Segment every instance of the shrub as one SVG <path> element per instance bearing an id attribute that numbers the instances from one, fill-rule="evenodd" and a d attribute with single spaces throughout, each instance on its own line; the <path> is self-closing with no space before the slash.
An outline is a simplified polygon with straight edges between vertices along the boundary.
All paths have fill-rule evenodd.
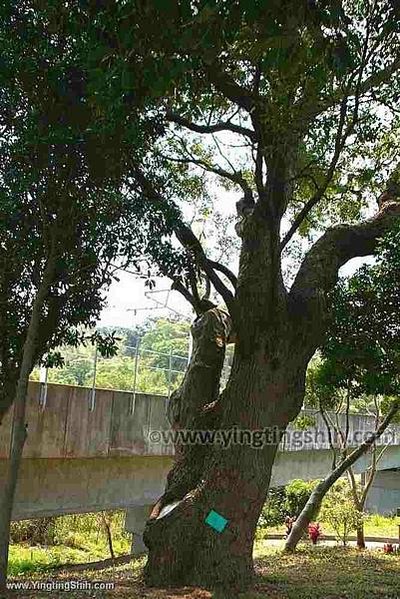
<path id="1" fill-rule="evenodd" d="M 285 497 L 284 509 L 288 515 L 297 518 L 306 504 L 311 494 L 317 483 L 316 481 L 305 481 L 296 479 L 290 482 L 285 488 L 286 498 Z"/>
<path id="2" fill-rule="evenodd" d="M 287 516 L 297 518 L 307 501 L 312 491 L 317 483 L 317 481 L 312 481 L 308 482 L 301 480 L 294 480 L 285 487 L 270 488 L 267 500 L 265 504 L 259 520 L 258 526 L 262 528 L 274 526 L 278 526 L 283 525 Z"/>
<path id="3" fill-rule="evenodd" d="M 260 527 L 278 526 L 284 523 L 285 518 L 287 514 L 285 508 L 285 500 L 286 498 L 285 487 L 278 487 L 269 489 L 268 497 L 260 516 L 259 523 Z"/>
<path id="4" fill-rule="evenodd" d="M 350 486 L 346 480 L 339 480 L 331 489 L 323 501 L 321 512 L 321 519 L 332 527 L 336 534 L 337 539 L 346 546 L 350 533 L 356 531 L 359 526 L 363 524 L 363 515 L 355 508 L 351 493 Z"/>
<path id="5" fill-rule="evenodd" d="M 94 544 L 107 539 L 103 521 L 101 513 L 87 513 L 27 520 L 12 522 L 10 538 L 12 543 L 28 543 L 32 545 L 42 545 L 46 546 L 61 545 L 79 549 L 85 547 L 90 539 Z M 120 541 L 130 538 L 130 534 L 124 530 L 125 515 L 123 511 L 106 512 L 113 540 Z"/>
<path id="6" fill-rule="evenodd" d="M 11 523 L 10 536 L 10 541 L 13 543 L 17 543 L 28 542 L 32 545 L 52 545 L 56 544 L 56 517 L 49 517 L 45 518 L 17 521 Z"/>

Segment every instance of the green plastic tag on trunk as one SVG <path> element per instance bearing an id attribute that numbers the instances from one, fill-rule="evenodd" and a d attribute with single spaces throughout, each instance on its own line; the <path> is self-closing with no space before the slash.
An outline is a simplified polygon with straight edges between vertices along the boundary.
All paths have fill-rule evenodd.
<path id="1" fill-rule="evenodd" d="M 213 510 L 211 510 L 207 516 L 205 520 L 205 523 L 219 533 L 223 532 L 228 523 L 228 520 Z"/>

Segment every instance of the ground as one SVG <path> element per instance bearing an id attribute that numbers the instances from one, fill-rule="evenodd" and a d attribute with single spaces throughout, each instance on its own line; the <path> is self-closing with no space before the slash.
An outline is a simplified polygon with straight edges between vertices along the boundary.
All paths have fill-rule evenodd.
<path id="1" fill-rule="evenodd" d="M 257 576 L 256 586 L 253 591 L 240 595 L 240 599 L 354 599 L 400 599 L 400 555 L 384 555 L 381 549 L 361 552 L 353 548 L 312 546 L 303 545 L 296 555 L 282 555 L 281 548 L 269 545 L 265 542 L 258 542 L 255 551 Z M 222 596 L 197 588 L 185 588 L 166 590 L 145 588 L 142 582 L 141 576 L 144 559 L 142 558 L 126 565 L 97 572 L 75 572 L 21 576 L 11 580 L 20 582 L 45 581 L 67 582 L 76 581 L 97 581 L 115 582 L 115 589 L 111 591 L 72 591 L 67 594 L 61 591 L 53 592 L 36 590 L 28 592 L 20 591 L 10 592 L 9 597 L 44 599 L 51 597 L 75 599 L 79 598 L 134 599 L 217 599 Z"/>

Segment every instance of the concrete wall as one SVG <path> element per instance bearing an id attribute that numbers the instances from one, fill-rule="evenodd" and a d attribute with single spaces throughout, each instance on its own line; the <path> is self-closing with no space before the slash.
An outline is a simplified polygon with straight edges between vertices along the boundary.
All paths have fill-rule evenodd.
<path id="1" fill-rule="evenodd" d="M 384 470 L 377 473 L 373 486 L 372 486 L 367 499 L 366 508 L 369 512 L 385 514 L 394 514 L 399 507 L 400 509 L 400 468 L 396 470 Z"/>
<path id="2" fill-rule="evenodd" d="M 31 382 L 29 386 L 26 421 L 28 425 L 28 435 L 23 454 L 23 458 L 69 459 L 98 458 L 138 455 L 174 455 L 172 446 L 151 443 L 148 436 L 148 430 L 163 430 L 169 428 L 165 413 L 165 397 L 145 394 L 136 394 L 133 413 L 132 408 L 133 396 L 129 392 L 96 389 L 94 409 L 90 409 L 91 403 L 90 398 L 91 390 L 86 388 L 52 384 L 48 386 L 47 399 L 44 409 L 39 404 L 41 384 Z M 9 413 L 0 429 L 0 460 L 8 457 L 10 443 L 12 414 Z"/>
<path id="3" fill-rule="evenodd" d="M 109 509 L 147 510 L 162 493 L 165 479 L 173 461 L 173 446 L 150 443 L 149 430 L 168 430 L 168 424 L 165 415 L 165 397 L 140 394 L 135 395 L 134 410 L 132 393 L 109 390 L 97 390 L 92 411 L 91 389 L 49 384 L 45 409 L 40 404 L 41 384 L 30 383 L 27 414 L 28 437 L 24 450 L 13 515 L 17 519 Z M 283 485 L 296 478 L 308 480 L 324 477 L 331 469 L 332 457 L 326 438 L 316 438 L 312 430 L 309 436 L 293 430 L 288 439 L 285 451 L 279 451 L 273 471 L 272 485 Z M 0 484 L 4 479 L 6 460 L 9 452 L 12 414 L 9 414 L 0 429 Z M 400 467 L 400 445 L 391 445 L 385 452 L 378 466 L 383 470 Z M 393 489 L 392 498 L 384 497 L 384 478 L 380 488 L 378 477 L 372 498 L 381 512 L 380 504 L 387 506 L 397 500 L 397 488 Z M 373 418 L 355 417 L 351 421 L 351 432 L 373 430 Z M 357 461 L 356 472 L 365 471 L 368 466 L 368 457 Z M 317 420 L 317 427 L 323 429 L 322 423 Z"/>
<path id="4" fill-rule="evenodd" d="M 144 504 L 153 505 L 162 493 L 166 476 L 172 463 L 172 458 L 165 456 L 133 456 L 129 457 L 116 457 L 105 460 L 101 458 L 65 459 L 23 459 L 17 487 L 13 515 L 14 520 L 54 515 L 91 512 L 106 510 L 125 509 Z M 0 481 L 4 479 L 5 469 L 5 462 L 0 460 Z"/>
<path id="5" fill-rule="evenodd" d="M 164 430 L 168 428 L 165 412 L 166 398 L 162 396 L 124 392 L 120 391 L 96 389 L 94 403 L 91 396 L 91 389 L 54 384 L 48 385 L 45 405 L 41 405 L 44 387 L 38 383 L 30 383 L 29 387 L 26 416 L 28 435 L 24 449 L 13 512 L 13 520 L 62 514 L 91 512 L 107 509 L 133 509 L 137 506 L 149 506 L 154 504 L 163 491 L 165 480 L 173 460 L 173 445 L 154 444 L 150 441 L 148 432 L 152 430 Z M 12 413 L 10 411 L 0 428 L 0 483 L 4 479 L 11 438 Z"/>

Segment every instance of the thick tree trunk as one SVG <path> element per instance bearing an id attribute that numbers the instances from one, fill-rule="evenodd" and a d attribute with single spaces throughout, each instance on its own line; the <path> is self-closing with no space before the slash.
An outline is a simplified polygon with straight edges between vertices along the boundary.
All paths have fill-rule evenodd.
<path id="1" fill-rule="evenodd" d="M 287 540 L 285 546 L 285 550 L 291 552 L 295 551 L 298 543 L 307 529 L 309 524 L 317 517 L 322 501 L 327 493 L 333 485 L 346 471 L 350 467 L 363 455 L 368 451 L 373 444 L 384 432 L 400 409 L 400 401 L 396 401 L 386 417 L 370 438 L 356 449 L 345 459 L 341 463 L 328 477 L 320 482 L 315 488 L 300 515 L 297 519 Z"/>
<path id="2" fill-rule="evenodd" d="M 230 430 L 245 431 L 242 443 L 233 443 L 226 449 L 215 445 L 204 452 L 201 467 L 195 469 L 196 474 L 187 477 L 180 489 L 180 493 L 168 498 L 180 502 L 172 511 L 159 518 L 159 511 L 148 521 L 143 539 L 150 550 L 145 572 L 147 584 L 164 586 L 191 583 L 239 590 L 249 586 L 253 577 L 253 562 L 252 557 L 254 537 L 259 516 L 265 501 L 277 448 L 288 419 L 293 417 L 289 410 L 277 410 L 278 405 L 285 407 L 291 394 L 290 379 L 287 369 L 274 370 L 258 356 L 247 360 L 235 360 L 229 383 L 219 401 L 221 408 L 220 430 Z M 226 528 L 219 533 L 204 522 L 212 509 L 227 520 Z M 267 426 L 270 434 L 260 448 L 261 432 Z M 198 452 L 205 448 L 196 445 Z M 190 470 L 190 460 L 185 463 Z"/>
<path id="3" fill-rule="evenodd" d="M 207 479 L 193 491 L 186 495 L 184 499 L 172 512 L 160 519 L 150 521 L 145 533 L 144 539 L 150 550 L 149 559 L 146 569 L 146 581 L 153 585 L 183 584 L 188 583 L 240 589 L 246 587 L 251 581 L 253 574 L 253 564 L 252 560 L 253 540 L 259 515 L 265 499 L 265 493 L 275 454 L 274 448 L 269 448 L 268 455 L 264 454 L 263 461 L 266 466 L 263 479 L 255 482 L 254 470 L 248 471 L 245 477 L 238 467 L 234 468 L 228 456 L 221 456 L 205 475 Z M 217 532 L 204 522 L 211 509 L 228 520 L 226 528 L 221 532 Z"/>
<path id="4" fill-rule="evenodd" d="M 228 314 L 222 310 L 215 308 L 209 310 L 195 321 L 191 329 L 193 340 L 193 346 L 190 362 L 181 386 L 172 394 L 167 411 L 169 421 L 174 430 L 213 430 L 219 427 L 220 418 L 219 385 L 224 362 L 226 345 L 228 343 L 231 327 L 231 320 Z M 164 493 L 152 510 L 151 518 L 156 518 L 163 507 L 181 499 L 187 492 L 196 487 L 204 468 L 205 459 L 211 448 L 211 445 L 184 445 L 177 443 L 175 447 L 175 463 L 167 478 L 167 485 Z"/>
<path id="5" fill-rule="evenodd" d="M 307 362 L 311 355 L 299 338 L 301 333 L 295 326 L 296 314 L 290 312 L 280 272 L 279 232 L 264 215 L 255 214 L 240 227 L 243 242 L 233 314 L 236 340 L 234 359 L 227 387 L 218 400 L 214 385 L 208 385 L 206 369 L 201 374 L 206 377 L 200 389 L 188 384 L 195 396 L 188 392 L 181 400 L 194 407 L 192 420 L 185 419 L 184 426 L 201 430 L 215 428 L 226 435 L 230 430 L 233 438 L 227 449 L 216 443 L 211 446 L 197 445 L 183 449 L 183 458 L 170 475 L 165 495 L 153 511 L 142 538 L 150 551 L 144 575 L 148 584 L 164 586 L 189 583 L 238 591 L 247 587 L 253 579 L 253 545 L 257 523 L 267 495 L 272 469 L 280 439 L 288 423 L 296 416 L 302 405 Z M 219 533 L 205 521 L 212 510 L 226 520 L 226 526 Z M 173 501 L 175 505 L 171 512 L 160 512 L 160 508 Z M 212 387 L 214 391 L 211 401 L 202 391 Z M 190 375 L 194 378 L 197 370 L 193 367 Z"/>

